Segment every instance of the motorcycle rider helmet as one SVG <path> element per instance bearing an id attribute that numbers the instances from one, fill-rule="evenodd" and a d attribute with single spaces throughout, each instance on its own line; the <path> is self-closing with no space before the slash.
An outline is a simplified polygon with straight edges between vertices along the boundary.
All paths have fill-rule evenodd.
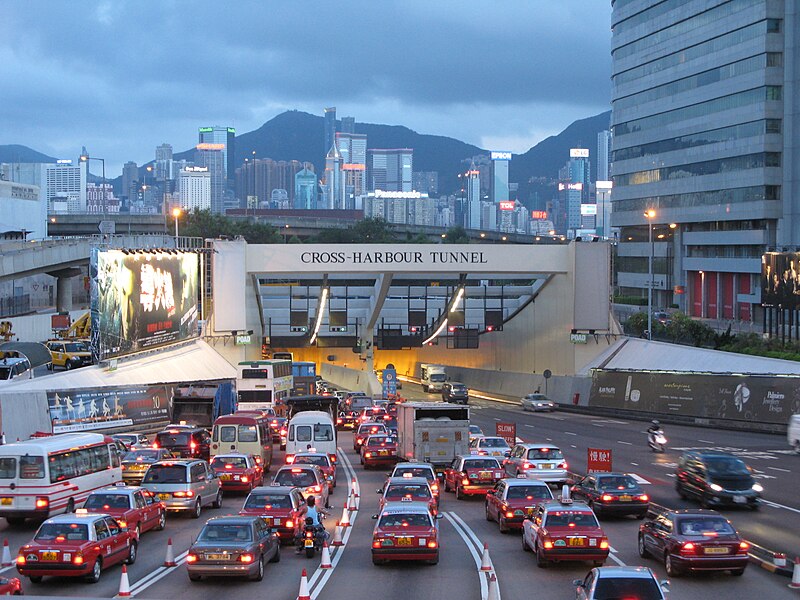
<path id="1" fill-rule="evenodd" d="M 661 425 L 659 421 L 654 419 L 653 421 L 652 419 L 652 425 L 657 426 Z"/>

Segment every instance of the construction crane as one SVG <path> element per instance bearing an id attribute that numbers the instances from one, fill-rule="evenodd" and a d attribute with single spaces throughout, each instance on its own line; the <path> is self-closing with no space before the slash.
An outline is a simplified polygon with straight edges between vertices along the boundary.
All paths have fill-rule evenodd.
<path id="1" fill-rule="evenodd" d="M 72 323 L 68 329 L 54 332 L 58 339 L 68 339 L 72 340 L 79 339 L 90 339 L 91 326 L 90 313 L 86 312 Z"/>

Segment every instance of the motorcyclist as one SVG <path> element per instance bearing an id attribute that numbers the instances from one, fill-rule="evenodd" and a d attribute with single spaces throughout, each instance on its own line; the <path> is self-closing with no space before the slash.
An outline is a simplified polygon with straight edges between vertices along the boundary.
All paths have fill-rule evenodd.
<path id="1" fill-rule="evenodd" d="M 646 432 L 651 436 L 654 436 L 663 433 L 661 426 L 659 421 L 654 419 L 651 423 Z"/>
<path id="2" fill-rule="evenodd" d="M 330 513 L 322 508 L 316 508 L 316 497 L 310 494 L 306 499 L 306 503 L 307 505 L 304 519 L 311 518 L 315 528 L 320 528 L 325 531 L 322 522 L 322 515 L 326 516 Z M 303 546 L 304 542 L 303 537 L 303 528 L 301 527 L 296 538 L 296 553 L 300 554 L 303 550 Z M 327 538 L 327 531 L 325 535 Z"/>

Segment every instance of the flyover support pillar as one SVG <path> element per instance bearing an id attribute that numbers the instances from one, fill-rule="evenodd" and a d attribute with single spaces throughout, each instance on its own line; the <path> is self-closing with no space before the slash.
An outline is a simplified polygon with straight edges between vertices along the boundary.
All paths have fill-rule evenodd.
<path id="1" fill-rule="evenodd" d="M 47 273 L 56 278 L 56 310 L 59 312 L 73 310 L 72 298 L 73 294 L 73 281 L 75 277 L 82 275 L 85 272 L 79 268 L 66 268 L 58 271 Z"/>

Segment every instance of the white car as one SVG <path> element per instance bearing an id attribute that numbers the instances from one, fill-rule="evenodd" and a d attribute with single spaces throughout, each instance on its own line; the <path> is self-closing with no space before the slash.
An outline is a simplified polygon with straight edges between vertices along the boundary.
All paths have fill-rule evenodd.
<path id="1" fill-rule="evenodd" d="M 470 440 L 469 447 L 471 454 L 501 457 L 509 456 L 511 449 L 504 438 L 496 436 L 484 436 L 475 438 Z"/>
<path id="2" fill-rule="evenodd" d="M 532 393 L 525 396 L 521 399 L 521 406 L 523 410 L 540 411 L 554 411 L 556 408 L 556 403 L 548 398 L 544 395 L 539 393 Z"/>
<path id="3" fill-rule="evenodd" d="M 484 437 L 484 433 L 480 427 L 476 425 L 469 425 L 469 440 L 471 441 L 476 438 L 480 437 Z"/>
<path id="4" fill-rule="evenodd" d="M 576 588 L 576 600 L 598 600 L 612 597 L 651 598 L 655 600 L 664 600 L 665 593 L 669 591 L 669 580 L 663 580 L 659 582 L 651 569 L 647 567 L 635 566 L 610 566 L 608 567 L 598 567 L 591 570 L 583 580 L 574 580 L 573 584 Z"/>

